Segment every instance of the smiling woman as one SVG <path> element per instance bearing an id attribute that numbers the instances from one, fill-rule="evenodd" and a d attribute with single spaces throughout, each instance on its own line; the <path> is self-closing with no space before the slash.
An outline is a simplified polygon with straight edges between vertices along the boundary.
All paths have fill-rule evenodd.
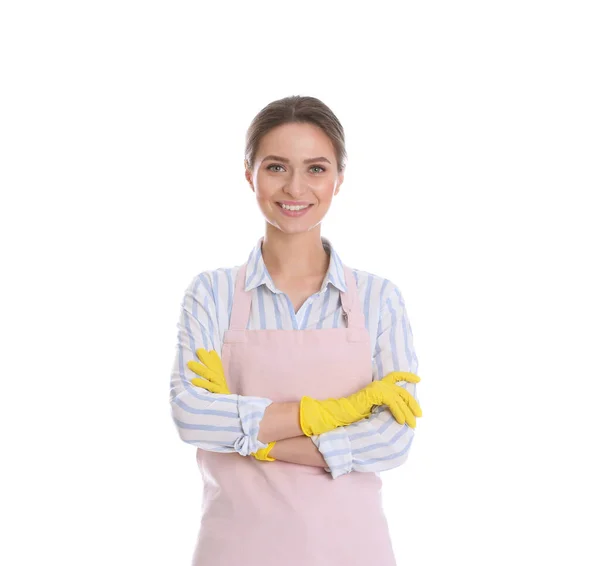
<path id="1" fill-rule="evenodd" d="M 344 177 L 343 171 L 344 167 L 343 130 L 332 121 L 325 125 L 334 133 L 334 138 L 319 125 L 301 120 L 301 116 L 295 115 L 295 121 L 273 126 L 268 112 L 266 116 L 259 116 L 250 129 L 246 162 L 246 178 L 256 195 L 259 206 L 267 222 L 277 229 L 295 233 L 306 233 L 319 224 L 327 213 L 333 198 L 338 193 Z M 285 222 L 286 218 L 303 218 L 302 222 Z M 254 140 L 256 147 L 251 146 Z M 257 145 L 255 140 L 261 140 Z"/>
<path id="2" fill-rule="evenodd" d="M 196 447 L 196 457 L 204 485 L 202 518 L 192 566 L 276 566 L 342 566 L 371 563 L 394 566 L 395 559 L 382 505 L 380 472 L 405 463 L 421 411 L 416 396 L 418 361 L 413 349 L 411 328 L 400 289 L 389 280 L 344 264 L 328 239 L 321 236 L 321 224 L 343 182 L 346 157 L 343 128 L 331 110 L 317 98 L 294 96 L 270 103 L 258 113 L 248 129 L 244 167 L 246 179 L 265 221 L 265 231 L 242 266 L 200 272 L 191 282 L 184 296 L 179 324 L 178 348 L 172 371 L 170 400 L 174 420 L 182 440 Z M 249 551 L 251 541 L 261 541 L 261 552 Z"/>

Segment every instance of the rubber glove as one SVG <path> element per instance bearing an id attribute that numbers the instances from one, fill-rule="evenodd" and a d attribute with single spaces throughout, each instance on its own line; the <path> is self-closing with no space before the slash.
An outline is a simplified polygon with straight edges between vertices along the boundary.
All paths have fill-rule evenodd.
<path id="1" fill-rule="evenodd" d="M 191 361 L 187 362 L 187 367 L 195 373 L 201 376 L 201 378 L 194 378 L 191 380 L 192 384 L 205 389 L 211 392 L 221 394 L 231 394 L 227 384 L 221 360 L 216 350 L 207 351 L 206 349 L 200 348 L 196 350 L 196 354 L 202 363 Z"/>
<path id="2" fill-rule="evenodd" d="M 307 436 L 317 435 L 333 430 L 338 427 L 351 424 L 369 416 L 374 406 L 387 405 L 397 422 L 401 424 L 407 424 L 412 428 L 416 427 L 415 417 L 422 417 L 422 412 L 418 403 L 406 389 L 395 384 L 399 381 L 417 383 L 421 380 L 417 375 L 409 372 L 393 371 L 380 380 L 374 381 L 356 393 L 349 396 L 337 399 L 317 400 L 307 396 L 301 397 L 300 408 L 300 423 L 303 433 Z"/>
<path id="3" fill-rule="evenodd" d="M 267 447 L 260 449 L 257 452 L 249 454 L 255 457 L 255 459 L 263 461 L 276 461 L 276 459 L 269 456 L 269 453 L 272 449 L 275 444 L 275 441 L 268 443 Z"/>
<path id="4" fill-rule="evenodd" d="M 218 394 L 231 394 L 227 385 L 222 362 L 218 354 L 215 350 L 208 351 L 205 349 L 201 348 L 196 350 L 196 354 L 202 363 L 190 360 L 187 364 L 188 368 L 202 377 L 191 379 L 192 384 Z M 274 461 L 276 460 L 268 455 L 276 442 L 270 442 L 268 446 L 250 454 L 258 460 L 265 461 Z"/>

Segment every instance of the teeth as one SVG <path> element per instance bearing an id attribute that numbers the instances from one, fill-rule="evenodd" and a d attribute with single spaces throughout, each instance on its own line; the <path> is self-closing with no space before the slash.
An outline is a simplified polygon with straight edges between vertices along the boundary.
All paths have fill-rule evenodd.
<path id="1" fill-rule="evenodd" d="M 294 211 L 296 211 L 304 209 L 308 207 L 310 205 L 298 206 L 292 206 L 281 203 L 281 207 L 287 210 Z"/>

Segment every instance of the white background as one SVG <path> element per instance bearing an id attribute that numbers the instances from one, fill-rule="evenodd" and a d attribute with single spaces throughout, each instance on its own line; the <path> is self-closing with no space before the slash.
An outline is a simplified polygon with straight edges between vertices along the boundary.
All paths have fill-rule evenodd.
<path id="1" fill-rule="evenodd" d="M 314 95 L 330 106 L 345 127 L 349 158 L 346 179 L 322 227 L 346 264 L 392 279 L 404 294 L 420 365 L 422 418 L 406 465 L 383 474 L 386 508 L 399 564 L 598 564 L 598 442 L 599 347 L 598 208 L 600 140 L 599 20 L 595 2 L 263 2 L 12 2 L 0 7 L 0 139 L 1 333 L 2 535 L 0 563 L 13 566 L 48 563 L 65 565 L 189 565 L 199 521 L 201 486 L 193 448 L 180 440 L 170 416 L 168 393 L 180 302 L 191 278 L 200 271 L 242 264 L 264 229 L 263 219 L 243 175 L 244 134 L 252 118 L 268 102 L 291 94 Z M 248 553 L 267 552 L 269 541 L 246 541 Z"/>

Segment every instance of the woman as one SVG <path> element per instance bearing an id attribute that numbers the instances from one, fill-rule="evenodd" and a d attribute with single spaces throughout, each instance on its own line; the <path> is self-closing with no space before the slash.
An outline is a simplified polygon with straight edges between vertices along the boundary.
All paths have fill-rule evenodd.
<path id="1" fill-rule="evenodd" d="M 197 460 L 204 484 L 202 519 L 192 565 L 249 566 L 342 566 L 371 563 L 381 566 L 395 565 L 388 527 L 382 509 L 380 472 L 401 465 L 406 460 L 420 411 L 416 396 L 418 361 L 412 346 L 412 334 L 400 290 L 389 280 L 344 265 L 328 239 L 321 237 L 321 223 L 343 181 L 346 155 L 343 128 L 328 106 L 313 97 L 293 96 L 267 104 L 252 121 L 247 134 L 245 175 L 266 221 L 266 230 L 242 266 L 201 272 L 186 289 L 179 325 L 178 351 L 173 368 L 170 399 L 173 418 L 182 440 L 196 447 Z"/>

